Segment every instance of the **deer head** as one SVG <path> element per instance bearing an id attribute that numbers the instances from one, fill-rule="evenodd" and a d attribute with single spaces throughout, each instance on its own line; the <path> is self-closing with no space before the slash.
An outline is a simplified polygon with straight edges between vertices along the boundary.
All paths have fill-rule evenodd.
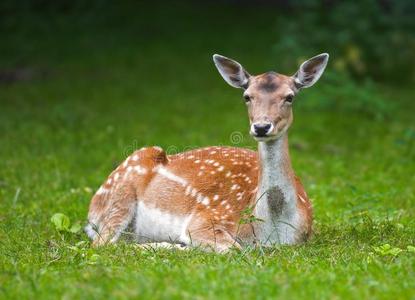
<path id="1" fill-rule="evenodd" d="M 250 122 L 250 134 L 258 141 L 267 141 L 280 138 L 287 131 L 291 124 L 293 119 L 292 107 L 294 98 L 300 89 L 310 87 L 316 83 L 323 73 L 328 61 L 329 55 L 326 53 L 322 53 L 302 63 L 297 72 L 292 76 L 288 76 L 274 72 L 269 72 L 258 75 L 251 75 L 244 69 L 240 63 L 226 57 L 216 54 L 212 57 L 219 72 L 227 83 L 236 88 L 240 88 L 244 90 L 243 97 L 247 105 Z"/>

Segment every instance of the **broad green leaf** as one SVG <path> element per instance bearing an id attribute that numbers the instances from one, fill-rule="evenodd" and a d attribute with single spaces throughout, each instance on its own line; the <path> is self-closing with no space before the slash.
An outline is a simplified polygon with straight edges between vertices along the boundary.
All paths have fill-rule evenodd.
<path id="1" fill-rule="evenodd" d="M 70 223 L 70 219 L 64 214 L 60 213 L 56 213 L 51 217 L 51 221 L 54 225 L 56 230 L 61 231 L 68 231 L 69 229 Z"/>
<path id="2" fill-rule="evenodd" d="M 74 233 L 78 233 L 81 229 L 82 228 L 79 222 L 78 222 L 74 224 L 73 224 L 69 230 L 70 232 Z"/>

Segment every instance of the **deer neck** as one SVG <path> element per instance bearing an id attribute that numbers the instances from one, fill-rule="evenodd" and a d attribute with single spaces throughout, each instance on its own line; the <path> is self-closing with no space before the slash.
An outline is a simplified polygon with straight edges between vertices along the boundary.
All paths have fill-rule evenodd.
<path id="1" fill-rule="evenodd" d="M 296 193 L 294 183 L 294 173 L 292 169 L 289 154 L 287 133 L 280 138 L 272 141 L 259 143 L 259 161 L 260 165 L 259 182 L 258 190 L 256 200 L 257 202 L 255 211 L 257 217 L 263 220 L 260 224 L 260 238 L 265 244 L 282 243 L 292 243 L 294 238 L 297 217 L 296 202 Z"/>

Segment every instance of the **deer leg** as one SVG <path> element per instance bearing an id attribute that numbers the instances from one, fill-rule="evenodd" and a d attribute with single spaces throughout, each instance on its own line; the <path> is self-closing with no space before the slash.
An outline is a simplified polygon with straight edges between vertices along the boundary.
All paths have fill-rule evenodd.
<path id="1" fill-rule="evenodd" d="M 141 197 L 148 183 L 152 177 L 151 171 L 156 165 L 167 163 L 167 158 L 165 152 L 157 146 L 136 151 L 130 156 L 110 174 L 107 180 L 96 193 L 91 202 L 88 218 L 89 225 L 84 229 L 92 240 L 94 246 L 99 246 L 108 243 L 115 243 L 119 238 L 122 233 L 131 223 L 136 211 L 137 199 Z"/>
<path id="2" fill-rule="evenodd" d="M 232 248 L 236 248 L 240 250 L 241 246 L 229 232 L 227 229 L 220 226 L 209 226 L 209 228 L 202 230 L 194 232 L 194 235 L 190 234 L 191 236 L 191 245 L 200 247 L 208 251 L 212 251 L 222 253 L 228 252 Z"/>
<path id="3" fill-rule="evenodd" d="M 93 199 L 92 199 L 90 211 L 88 219 L 89 223 L 85 229 L 87 233 L 92 240 L 92 246 L 100 246 L 109 243 L 115 243 L 119 238 L 123 232 L 129 225 L 134 217 L 136 205 L 136 201 L 134 193 L 123 190 L 116 190 L 115 192 L 105 195 L 95 195 Z"/>

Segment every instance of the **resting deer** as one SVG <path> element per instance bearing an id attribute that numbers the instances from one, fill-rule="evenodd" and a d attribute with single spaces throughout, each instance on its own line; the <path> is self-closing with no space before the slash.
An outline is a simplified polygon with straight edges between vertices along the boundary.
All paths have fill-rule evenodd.
<path id="1" fill-rule="evenodd" d="M 328 54 L 320 54 L 304 62 L 292 77 L 272 72 L 252 76 L 237 62 L 220 55 L 213 55 L 214 63 L 225 81 L 233 87 L 243 89 L 250 122 L 250 134 L 258 143 L 258 153 L 247 149 L 231 147 L 209 147 L 197 149 L 174 155 L 167 155 L 160 147 L 149 147 L 136 151 L 114 170 L 93 197 L 90 206 L 86 231 L 95 246 L 116 242 L 127 227 L 131 228 L 136 241 L 141 244 L 164 242 L 189 246 L 207 247 L 222 253 L 232 247 L 255 245 L 293 244 L 306 240 L 312 232 L 312 207 L 300 181 L 292 169 L 288 149 L 287 131 L 293 120 L 292 106 L 294 98 L 300 89 L 312 86 L 321 76 L 328 62 Z"/>

